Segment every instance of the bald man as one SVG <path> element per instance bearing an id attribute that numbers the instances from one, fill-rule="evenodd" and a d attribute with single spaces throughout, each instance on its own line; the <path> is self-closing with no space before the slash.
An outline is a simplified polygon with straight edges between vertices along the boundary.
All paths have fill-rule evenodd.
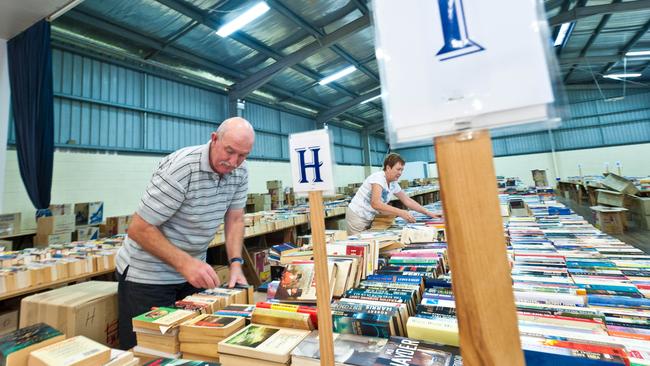
<path id="1" fill-rule="evenodd" d="M 205 262 L 208 245 L 214 237 L 219 226 L 224 223 L 227 253 L 230 265 L 229 287 L 247 282 L 242 270 L 243 261 L 241 257 L 244 233 L 244 214 L 247 196 L 248 176 L 245 160 L 253 146 L 255 134 L 251 124 L 243 118 L 226 119 L 212 135 L 210 141 L 204 145 L 183 148 L 162 159 L 153 175 L 130 225 L 124 244 L 118 252 L 116 262 L 116 275 L 118 279 L 119 325 L 120 348 L 129 349 L 137 344 L 131 323 L 132 318 L 149 310 L 154 306 L 168 306 L 181 299 L 204 288 L 212 288 L 220 285 L 218 277 L 212 267 Z"/>

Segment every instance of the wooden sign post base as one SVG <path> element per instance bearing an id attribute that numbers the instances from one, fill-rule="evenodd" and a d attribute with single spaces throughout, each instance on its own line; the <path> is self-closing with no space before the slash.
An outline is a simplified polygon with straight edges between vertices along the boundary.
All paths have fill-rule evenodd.
<path id="1" fill-rule="evenodd" d="M 334 366 L 334 357 L 332 315 L 331 314 L 328 266 L 325 234 L 324 211 L 323 200 L 321 191 L 309 191 L 310 222 L 312 233 L 315 276 L 316 280 L 317 311 L 318 323 L 318 329 L 320 349 L 320 362 L 321 366 Z"/>
<path id="2" fill-rule="evenodd" d="M 494 170 L 491 140 L 487 131 L 461 133 L 434 139 L 448 243 L 448 252 L 457 312 L 463 364 L 467 366 L 483 365 L 512 366 L 525 365 L 520 340 L 509 265 L 507 260 L 506 247 L 499 205 L 496 178 Z"/>

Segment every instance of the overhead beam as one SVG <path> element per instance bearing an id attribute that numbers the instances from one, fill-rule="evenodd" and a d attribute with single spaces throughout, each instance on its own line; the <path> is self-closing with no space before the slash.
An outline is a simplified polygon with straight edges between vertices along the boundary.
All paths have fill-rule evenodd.
<path id="1" fill-rule="evenodd" d="M 563 23 L 572 22 L 592 16 L 599 15 L 648 10 L 650 7 L 650 0 L 638 0 L 630 2 L 616 3 L 611 4 L 597 5 L 575 8 L 569 11 L 563 12 L 549 19 L 549 24 L 552 26 L 558 25 Z"/>
<path id="2" fill-rule="evenodd" d="M 616 54 L 618 55 L 600 56 L 574 57 L 560 58 L 558 61 L 560 65 L 568 66 L 569 65 L 586 64 L 591 65 L 607 63 L 612 63 L 620 61 L 625 55 Z M 628 61 L 643 60 L 649 60 L 650 56 L 639 56 L 635 57 L 628 57 Z"/>
<path id="3" fill-rule="evenodd" d="M 381 89 L 376 89 L 376 90 L 363 94 L 355 98 L 343 103 L 333 107 L 318 114 L 316 118 L 316 123 L 323 123 L 328 121 L 340 115 L 345 112 L 349 109 L 360 104 L 362 102 L 366 100 L 377 96 L 381 94 Z"/>
<path id="4" fill-rule="evenodd" d="M 72 9 L 64 16 L 93 28 L 97 28 L 109 33 L 131 40 L 134 43 L 149 49 L 158 50 L 163 53 L 203 68 L 206 70 L 225 76 L 234 80 L 245 78 L 247 75 L 196 55 L 188 51 L 171 45 L 165 48 L 161 47 L 163 43 L 140 34 L 133 30 L 114 24 L 94 15 L 86 10 Z M 329 108 L 329 106 L 319 102 L 303 96 L 294 96 L 291 92 L 271 84 L 267 84 L 263 88 L 277 95 L 288 96 L 293 96 L 295 100 L 303 103 L 315 109 L 324 110 Z M 350 120 L 362 124 L 368 124 L 367 120 L 351 116 L 345 116 Z"/>
<path id="5" fill-rule="evenodd" d="M 369 16 L 363 16 L 331 33 L 322 38 L 307 45 L 295 52 L 278 60 L 274 63 L 236 84 L 232 87 L 232 92 L 237 98 L 241 98 L 268 82 L 273 76 L 300 62 L 321 50 L 369 25 Z"/>
<path id="6" fill-rule="evenodd" d="M 384 128 L 384 122 L 382 121 L 383 122 L 379 122 L 366 126 L 365 130 L 370 134 L 376 133 Z"/>
<path id="7" fill-rule="evenodd" d="M 582 49 L 578 57 L 585 57 L 588 50 L 593 44 L 604 28 L 609 20 L 613 14 L 606 14 L 601 20 L 596 28 Z M 576 65 L 574 64 L 564 77 L 564 83 L 566 84 L 570 78 L 574 70 Z M 613 0 L 613 3 L 619 3 L 623 0 Z"/>
<path id="8" fill-rule="evenodd" d="M 625 56 L 625 54 L 631 50 L 635 45 L 650 29 L 650 21 L 648 21 L 625 45 L 619 52 L 619 57 L 617 61 L 609 63 L 602 69 L 601 74 L 604 74 L 611 70 L 612 67 Z"/>

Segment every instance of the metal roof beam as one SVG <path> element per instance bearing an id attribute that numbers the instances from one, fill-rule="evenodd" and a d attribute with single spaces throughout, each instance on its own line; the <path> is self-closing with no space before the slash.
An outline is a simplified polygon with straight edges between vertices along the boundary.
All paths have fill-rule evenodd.
<path id="1" fill-rule="evenodd" d="M 369 17 L 364 16 L 344 26 L 322 38 L 305 46 L 292 54 L 288 55 L 238 83 L 233 86 L 232 92 L 237 98 L 241 98 L 268 82 L 273 76 L 295 65 L 324 48 L 364 28 L 369 25 Z"/>
<path id="2" fill-rule="evenodd" d="M 133 30 L 114 24 L 95 16 L 86 13 L 86 10 L 72 9 L 65 15 L 88 26 L 101 29 L 109 33 L 114 34 L 151 49 L 157 50 L 180 59 L 236 80 L 245 78 L 247 75 L 196 55 L 188 51 L 171 46 L 164 49 L 162 47 L 162 43 L 140 34 Z M 273 93 L 286 96 L 291 96 L 295 99 L 317 109 L 325 110 L 331 107 L 317 101 L 298 95 L 294 95 L 290 92 L 272 84 L 267 84 L 264 88 Z M 364 124 L 368 122 L 364 119 L 357 119 L 357 121 L 363 121 Z"/>
<path id="3" fill-rule="evenodd" d="M 578 57 L 585 57 L 588 50 L 593 44 L 604 28 L 609 20 L 613 14 L 607 14 L 603 16 L 597 27 L 592 34 L 585 45 L 582 49 Z M 570 77 L 574 70 L 576 65 L 572 65 L 571 69 L 567 73 L 564 78 L 564 83 L 567 83 Z M 613 3 L 619 3 L 623 0 L 613 0 L 612 4 Z"/>
<path id="4" fill-rule="evenodd" d="M 569 11 L 563 12 L 549 19 L 549 24 L 552 26 L 558 25 L 563 23 L 572 22 L 592 16 L 617 13 L 647 10 L 650 8 L 650 0 L 636 0 L 636 1 L 617 3 L 613 4 L 597 5 L 575 8 Z"/>
<path id="5" fill-rule="evenodd" d="M 617 60 L 613 62 L 609 63 L 604 67 L 600 73 L 603 74 L 607 73 L 617 62 L 624 58 L 626 53 L 630 51 L 635 45 L 650 29 L 650 21 L 648 21 L 626 44 L 619 52 L 619 56 Z M 622 4 L 627 4 L 626 2 Z"/>
<path id="6" fill-rule="evenodd" d="M 204 14 L 201 10 L 189 4 L 181 3 L 176 0 L 155 0 L 162 4 L 216 31 L 222 23 L 209 15 Z M 275 65 L 282 60 L 289 56 L 285 56 L 262 43 L 252 37 L 241 32 L 236 32 L 229 37 L 256 51 L 278 61 L 269 67 Z M 321 39 L 321 43 L 327 41 L 335 35 L 357 26 L 364 27 L 369 23 L 369 17 L 366 16 L 358 19 L 340 28 L 336 31 L 327 36 L 328 39 Z M 322 79 L 321 75 L 312 71 L 305 67 L 298 64 L 302 59 L 289 66 L 299 72 L 315 80 Z M 336 83 L 330 83 L 329 86 L 335 90 L 350 96 L 356 96 L 356 94 L 344 88 Z M 246 93 L 233 92 L 229 97 L 233 99 L 241 99 L 265 83 L 261 83 L 258 87 L 252 89 Z M 311 44 L 304 47 L 318 47 L 318 51 L 325 46 L 316 41 Z M 362 25 L 364 18 L 366 24 Z M 263 72 L 266 68 L 259 71 Z M 270 78 L 264 81 L 268 82 Z M 232 87 L 236 88 L 237 84 Z"/>
<path id="7" fill-rule="evenodd" d="M 332 119 L 340 115 L 349 109 L 355 106 L 368 99 L 372 98 L 381 94 L 381 89 L 376 89 L 376 90 L 363 94 L 355 98 L 348 101 L 335 106 L 328 110 L 322 111 L 316 118 L 317 123 L 322 123 Z"/>
<path id="8" fill-rule="evenodd" d="M 376 133 L 384 128 L 384 122 L 382 121 L 383 122 L 378 122 L 373 124 L 367 125 L 365 129 L 370 134 Z"/>
<path id="9" fill-rule="evenodd" d="M 281 2 L 276 0 L 267 0 L 273 9 L 277 11 L 308 32 L 318 40 L 322 39 L 325 35 L 324 31 L 319 30 L 295 13 Z M 356 67 L 365 74 L 372 79 L 379 82 L 378 76 L 373 72 L 355 59 L 345 51 L 339 45 L 333 45 L 329 48 L 338 55 Z M 365 16 L 368 16 L 368 11 L 364 4 L 357 0 L 355 2 L 359 8 L 359 6 L 365 7 L 365 12 L 360 9 Z"/>

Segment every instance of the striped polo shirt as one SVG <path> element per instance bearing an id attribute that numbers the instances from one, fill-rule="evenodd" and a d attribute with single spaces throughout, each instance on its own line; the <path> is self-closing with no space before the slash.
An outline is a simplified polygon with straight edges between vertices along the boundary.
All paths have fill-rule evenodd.
<path id="1" fill-rule="evenodd" d="M 174 245 L 197 259 L 205 261 L 208 245 L 214 237 L 219 226 L 223 223 L 225 214 L 228 209 L 242 209 L 246 205 L 248 182 L 247 166 L 245 162 L 228 174 L 222 176 L 212 170 L 209 160 L 210 143 L 203 145 L 184 148 L 163 158 L 155 172 L 141 200 L 136 213 L 150 224 L 157 226 L 165 237 Z M 126 280 L 133 282 L 151 284 L 176 284 L 186 282 L 185 278 L 173 268 L 145 250 L 137 242 L 127 237 L 117 254 L 116 266 L 119 273 L 124 273 L 125 268 L 129 266 Z"/>

